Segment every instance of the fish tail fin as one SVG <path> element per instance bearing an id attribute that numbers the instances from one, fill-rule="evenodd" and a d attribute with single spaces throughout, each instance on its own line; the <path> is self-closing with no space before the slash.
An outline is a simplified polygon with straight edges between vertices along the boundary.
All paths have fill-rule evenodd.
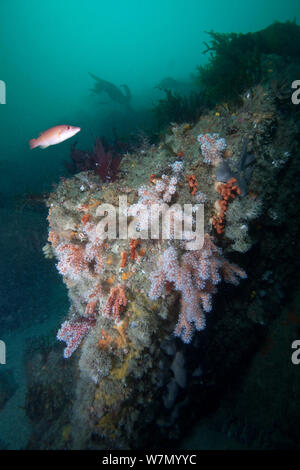
<path id="1" fill-rule="evenodd" d="M 30 142 L 29 143 L 30 149 L 32 149 L 38 146 L 37 141 L 36 143 L 37 139 L 32 139 L 28 141 Z"/>
<path id="2" fill-rule="evenodd" d="M 98 81 L 100 81 L 99 77 L 98 77 L 90 72 L 87 73 L 95 80 Z"/>

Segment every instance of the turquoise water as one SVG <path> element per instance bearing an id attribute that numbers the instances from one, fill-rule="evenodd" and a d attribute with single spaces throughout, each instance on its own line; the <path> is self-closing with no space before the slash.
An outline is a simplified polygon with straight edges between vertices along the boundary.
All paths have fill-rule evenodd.
<path id="1" fill-rule="evenodd" d="M 82 145 L 91 145 L 95 135 L 108 133 L 115 124 L 122 129 L 122 121 L 113 115 L 117 111 L 113 106 L 103 108 L 99 103 L 107 100 L 92 96 L 89 91 L 93 84 L 89 71 L 119 86 L 124 83 L 130 87 L 136 108 L 149 108 L 157 95 L 153 87 L 162 79 L 169 76 L 186 81 L 199 65 L 208 59 L 202 55 L 203 41 L 208 39 L 204 31 L 233 32 L 258 31 L 276 20 L 284 21 L 299 17 L 300 6 L 297 0 L 240 1 L 166 0 L 105 2 L 89 0 L 83 3 L 77 0 L 42 2 L 38 0 L 2 0 L 0 7 L 0 36 L 1 52 L 0 79 L 6 82 L 7 104 L 0 107 L 1 159 L 5 169 L 0 172 L 3 179 L 1 186 L 2 191 L 30 190 L 42 191 L 49 187 L 49 181 L 57 179 L 63 160 L 68 154 L 70 142 L 62 143 L 59 147 L 47 149 L 43 152 L 30 152 L 27 141 L 49 127 L 64 122 L 82 126 L 82 131 L 77 140 Z"/>
<path id="2" fill-rule="evenodd" d="M 201 0 L 135 0 L 107 2 L 96 0 L 53 0 L 46 2 L 39 0 L 1 0 L 0 5 L 0 79 L 6 83 L 6 104 L 0 104 L 0 195 L 1 249 L 0 288 L 1 292 L 0 337 L 7 338 L 8 362 L 5 368 L 13 371 L 20 390 L 8 404 L 2 422 L 0 409 L 0 443 L 11 448 L 24 448 L 30 431 L 30 426 L 18 408 L 24 404 L 24 368 L 21 351 L 14 346 L 16 341 L 22 350 L 28 336 L 48 333 L 65 315 L 68 303 L 66 292 L 51 263 L 44 259 L 41 250 L 47 239 L 46 211 L 42 206 L 28 202 L 29 195 L 40 195 L 51 190 L 51 185 L 67 174 L 64 163 L 69 157 L 71 142 L 78 141 L 78 148 L 91 149 L 96 136 L 112 137 L 114 128 L 122 138 L 151 126 L 153 119 L 151 107 L 163 94 L 154 86 L 167 77 L 172 77 L 188 89 L 194 87 L 192 77 L 198 65 L 205 64 L 207 57 L 202 55 L 207 35 L 204 31 L 231 32 L 253 32 L 265 28 L 274 21 L 299 20 L 300 10 L 299 0 L 252 0 L 241 2 L 237 0 L 215 0 L 208 2 Z M 81 127 L 81 132 L 71 140 L 43 150 L 29 150 L 28 141 L 44 130 L 58 124 L 69 124 Z M 126 83 L 132 94 L 132 112 L 104 95 L 92 95 L 91 90 L 95 83 L 88 71 L 120 87 Z M 19 425 L 22 432 L 14 432 Z"/>

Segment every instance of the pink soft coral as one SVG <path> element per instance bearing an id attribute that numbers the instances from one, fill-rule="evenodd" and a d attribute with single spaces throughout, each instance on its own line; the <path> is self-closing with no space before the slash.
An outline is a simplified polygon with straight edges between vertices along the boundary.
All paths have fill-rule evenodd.
<path id="1" fill-rule="evenodd" d="M 175 290 L 181 293 L 181 312 L 174 333 L 181 338 L 183 342 L 189 343 L 195 330 L 201 330 L 205 328 L 205 312 L 212 311 L 212 295 L 217 292 L 216 285 L 223 281 L 237 285 L 239 282 L 239 278 L 247 278 L 245 271 L 236 265 L 228 262 L 222 255 L 220 249 L 216 247 L 209 235 L 205 234 L 203 249 L 186 253 L 182 256 L 181 263 L 179 263 L 177 253 L 174 247 L 168 248 L 162 255 L 157 271 L 152 274 L 151 287 L 149 295 L 151 299 L 156 299 L 160 297 L 169 283 L 173 285 Z"/>

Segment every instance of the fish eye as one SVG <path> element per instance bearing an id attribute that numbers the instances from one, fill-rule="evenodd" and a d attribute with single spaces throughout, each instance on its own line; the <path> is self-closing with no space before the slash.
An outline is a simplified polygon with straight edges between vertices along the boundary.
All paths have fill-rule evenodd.
<path id="1" fill-rule="evenodd" d="M 70 129 L 70 126 L 67 126 L 67 129 Z"/>

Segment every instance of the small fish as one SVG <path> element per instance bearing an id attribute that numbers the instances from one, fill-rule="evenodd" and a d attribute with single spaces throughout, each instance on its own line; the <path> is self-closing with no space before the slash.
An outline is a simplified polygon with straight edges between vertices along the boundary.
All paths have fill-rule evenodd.
<path id="1" fill-rule="evenodd" d="M 60 143 L 70 138 L 79 132 L 82 128 L 66 125 L 58 125 L 46 130 L 46 131 L 42 132 L 38 138 L 29 140 L 29 144 L 31 149 L 38 147 L 43 148 Z"/>

